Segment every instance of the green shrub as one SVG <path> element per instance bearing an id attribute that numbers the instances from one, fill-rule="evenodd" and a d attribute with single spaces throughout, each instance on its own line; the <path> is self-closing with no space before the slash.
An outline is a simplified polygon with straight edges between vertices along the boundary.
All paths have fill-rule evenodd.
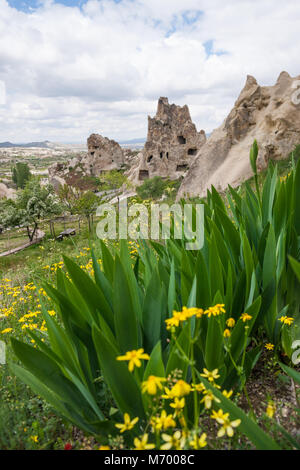
<path id="1" fill-rule="evenodd" d="M 142 199 L 160 199 L 162 196 L 164 192 L 166 185 L 165 181 L 161 178 L 161 177 L 157 176 L 156 177 L 149 179 L 145 180 L 143 184 L 136 189 L 138 196 Z"/>

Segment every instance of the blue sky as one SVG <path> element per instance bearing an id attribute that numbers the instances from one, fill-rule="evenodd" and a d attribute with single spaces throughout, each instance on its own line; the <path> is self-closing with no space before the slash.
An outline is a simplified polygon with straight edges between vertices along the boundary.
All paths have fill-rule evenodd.
<path id="1" fill-rule="evenodd" d="M 0 0 L 0 141 L 9 140 L 19 142 L 41 140 L 84 142 L 90 133 L 95 132 L 117 140 L 125 140 L 143 137 L 147 134 L 147 115 L 155 115 L 158 97 L 168 96 L 170 102 L 189 105 L 192 117 L 198 128 L 210 132 L 220 125 L 232 107 L 249 74 L 255 76 L 261 85 L 273 85 L 282 70 L 287 70 L 293 77 L 300 74 L 299 58 L 300 40 L 299 30 L 300 0 L 285 0 L 284 4 L 271 0 L 112 0 Z"/>
<path id="2" fill-rule="evenodd" d="M 41 0 L 8 0 L 9 5 L 21 11 L 27 12 L 37 8 L 41 5 Z M 54 0 L 54 3 L 63 4 L 63 5 L 72 7 L 76 6 L 81 7 L 88 0 Z"/>

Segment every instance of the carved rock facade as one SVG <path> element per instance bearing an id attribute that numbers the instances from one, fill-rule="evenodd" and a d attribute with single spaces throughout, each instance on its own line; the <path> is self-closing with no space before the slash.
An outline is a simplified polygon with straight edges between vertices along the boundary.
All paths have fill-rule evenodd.
<path id="1" fill-rule="evenodd" d="M 297 93 L 297 82 L 299 84 L 300 76 L 292 79 L 287 72 L 282 72 L 274 86 L 266 87 L 260 86 L 252 76 L 248 76 L 245 87 L 240 94 L 233 109 L 220 127 L 213 132 L 207 141 L 202 147 L 185 178 L 181 186 L 178 197 L 189 195 L 205 196 L 207 190 L 213 185 L 220 191 L 224 190 L 228 185 L 237 186 L 244 180 L 252 176 L 249 160 L 249 150 L 255 138 L 259 145 L 258 169 L 263 170 L 270 159 L 275 160 L 287 158 L 296 145 L 300 144 L 300 100 L 299 88 Z"/>
<path id="2" fill-rule="evenodd" d="M 158 102 L 157 112 L 154 118 L 148 117 L 148 136 L 143 151 L 139 154 L 139 158 L 136 166 L 128 172 L 130 179 L 136 184 L 140 184 L 146 179 L 158 176 L 173 179 L 180 177 L 187 171 L 200 149 L 204 144 L 206 140 L 205 131 L 197 132 L 196 126 L 192 122 L 188 106 L 179 107 L 174 104 L 169 105 L 168 98 L 161 97 Z"/>

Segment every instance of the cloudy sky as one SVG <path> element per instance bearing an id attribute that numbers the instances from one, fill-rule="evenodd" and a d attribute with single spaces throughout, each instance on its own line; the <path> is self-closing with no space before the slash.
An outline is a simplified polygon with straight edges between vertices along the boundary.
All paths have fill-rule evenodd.
<path id="1" fill-rule="evenodd" d="M 273 85 L 282 69 L 294 76 L 300 75 L 299 49 L 300 43 L 299 21 L 300 17 L 300 0 L 176 0 L 0 0 L 0 141 L 25 142 L 35 140 L 47 140 L 65 142 L 84 142 L 90 133 L 97 132 L 114 139 L 123 140 L 145 137 L 147 129 L 147 114 L 155 115 L 158 96 L 168 96 L 171 102 L 189 105 L 192 117 L 198 128 L 209 132 L 220 124 L 231 108 L 248 74 L 254 75 L 262 85 Z"/>

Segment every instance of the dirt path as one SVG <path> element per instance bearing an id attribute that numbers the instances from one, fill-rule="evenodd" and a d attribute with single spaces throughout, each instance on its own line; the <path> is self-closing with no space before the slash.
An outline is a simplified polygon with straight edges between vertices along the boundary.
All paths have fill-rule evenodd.
<path id="1" fill-rule="evenodd" d="M 40 230 L 37 230 L 34 240 L 32 242 L 28 242 L 15 248 L 11 250 L 6 251 L 2 253 L 0 253 L 0 257 L 2 257 L 14 254 L 25 249 L 26 248 L 31 246 L 39 242 L 44 238 L 45 234 L 46 233 Z"/>

